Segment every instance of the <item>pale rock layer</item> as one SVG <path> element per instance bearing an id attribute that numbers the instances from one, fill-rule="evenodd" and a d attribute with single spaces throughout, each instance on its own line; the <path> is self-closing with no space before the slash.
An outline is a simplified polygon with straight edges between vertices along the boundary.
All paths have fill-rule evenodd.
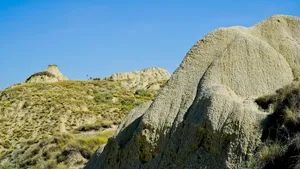
<path id="1" fill-rule="evenodd" d="M 117 81 L 121 81 L 122 86 L 126 88 L 133 89 L 145 89 L 156 90 L 160 89 L 160 84 L 169 79 L 171 75 L 170 74 L 167 70 L 160 68 L 152 67 L 154 68 L 149 68 L 141 70 L 143 71 L 123 72 L 117 73 L 111 76 L 104 78 L 110 80 Z"/>
<path id="2" fill-rule="evenodd" d="M 26 83 L 48 83 L 62 81 L 68 80 L 68 78 L 61 73 L 56 65 L 49 65 L 47 69 L 41 72 L 36 73 L 30 76 L 26 81 Z"/>

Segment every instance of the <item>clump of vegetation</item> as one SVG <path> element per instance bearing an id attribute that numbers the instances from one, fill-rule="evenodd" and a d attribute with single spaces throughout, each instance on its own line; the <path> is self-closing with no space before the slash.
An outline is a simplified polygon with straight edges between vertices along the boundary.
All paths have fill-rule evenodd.
<path id="1" fill-rule="evenodd" d="M 276 95 L 267 95 L 262 97 L 261 97 L 255 100 L 255 101 L 261 108 L 265 110 L 269 108 L 272 103 L 273 105 L 276 101 Z"/>
<path id="2" fill-rule="evenodd" d="M 47 71 L 41 71 L 43 72 L 39 72 L 32 75 L 28 78 L 26 80 L 27 83 L 31 78 L 38 76 L 45 76 L 50 77 L 54 77 L 56 76 L 51 73 Z"/>
<path id="3" fill-rule="evenodd" d="M 293 169 L 299 167 L 300 167 L 300 86 L 299 82 L 294 82 L 294 83 L 276 91 L 276 93 L 272 95 L 262 97 L 257 99 L 256 101 L 260 107 L 264 109 L 268 109 L 271 105 L 274 109 L 272 113 L 266 118 L 263 124 L 264 125 L 264 129 L 262 138 L 263 144 L 258 150 L 252 160 L 251 164 L 253 168 L 262 168 L 266 169 L 273 168 L 289 168 Z"/>
<path id="4" fill-rule="evenodd" d="M 294 136 L 300 130 L 299 126 L 300 118 L 300 86 L 297 82 L 287 86 L 283 88 L 276 91 L 276 94 L 261 98 L 257 99 L 256 101 L 260 106 L 265 108 L 272 104 L 274 108 L 273 113 L 266 119 L 265 126 L 265 130 L 263 138 L 264 140 L 269 139 L 273 140 L 278 139 L 282 141 L 286 141 L 289 138 Z"/>
<path id="5" fill-rule="evenodd" d="M 262 168 L 260 167 L 269 168 L 267 167 L 271 164 L 274 164 L 275 160 L 276 160 L 283 157 L 286 151 L 286 146 L 282 145 L 280 144 L 282 143 L 264 143 L 260 148 L 258 152 L 256 152 L 255 156 L 254 156 L 250 165 L 251 165 L 251 168 Z"/>
<path id="6" fill-rule="evenodd" d="M 148 90 L 142 89 L 138 89 L 140 90 L 136 90 L 135 95 L 137 95 L 139 97 L 145 97 L 152 98 L 154 96 L 153 92 L 152 92 Z"/>
<path id="7" fill-rule="evenodd" d="M 12 104 L 8 101 L 0 101 L 0 108 L 10 107 L 11 105 Z"/>
<path id="8" fill-rule="evenodd" d="M 92 124 L 86 124 L 81 126 L 77 129 L 76 130 L 80 132 L 85 131 L 85 132 L 87 131 L 91 131 L 96 130 L 96 131 L 102 128 L 109 128 L 113 125 L 113 121 L 105 120 L 101 121 L 99 120 L 94 123 Z"/>
<path id="9" fill-rule="evenodd" d="M 94 100 L 98 103 L 106 103 L 111 102 L 112 97 L 113 99 L 113 94 L 109 92 L 99 92 L 94 98 Z"/>

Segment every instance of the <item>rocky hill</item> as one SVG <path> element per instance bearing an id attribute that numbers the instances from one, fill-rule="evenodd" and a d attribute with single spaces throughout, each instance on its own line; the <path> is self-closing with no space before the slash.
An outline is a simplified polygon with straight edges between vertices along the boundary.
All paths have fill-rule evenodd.
<path id="1" fill-rule="evenodd" d="M 117 81 L 121 81 L 122 86 L 129 89 L 135 88 L 133 89 L 150 89 L 155 90 L 160 88 L 161 82 L 165 82 L 169 79 L 171 75 L 170 74 L 167 70 L 160 68 L 152 67 L 154 68 L 148 68 L 141 71 L 127 72 L 121 72 L 105 78 L 105 79 L 110 80 Z"/>
<path id="2" fill-rule="evenodd" d="M 55 82 L 67 80 L 69 79 L 63 75 L 59 70 L 57 65 L 49 65 L 47 69 L 44 71 L 36 73 L 30 76 L 26 81 L 26 83 L 44 83 Z"/>
<path id="3" fill-rule="evenodd" d="M 261 107 L 275 102 L 268 98 L 261 104 L 257 104 L 261 97 L 273 93 L 278 89 L 287 85 L 300 76 L 300 18 L 291 16 L 275 15 L 249 28 L 241 27 L 220 28 L 210 33 L 196 43 L 187 54 L 179 67 L 152 103 L 144 104 L 131 112 L 120 126 L 118 133 L 110 139 L 104 149 L 96 152 L 88 163 L 85 169 L 164 169 L 169 168 L 175 169 L 179 168 L 192 169 L 196 168 L 217 169 L 251 168 L 271 168 L 269 164 L 275 159 L 279 162 L 285 161 L 291 167 L 297 167 L 299 158 L 295 158 L 300 147 L 297 140 L 284 142 L 282 144 L 294 143 L 286 149 L 282 148 L 280 139 L 276 143 L 276 131 L 283 132 L 288 130 L 295 133 L 299 128 L 299 102 L 299 95 L 292 90 L 286 94 L 276 95 L 275 103 L 279 105 L 274 111 L 268 111 Z M 272 123 L 268 125 L 263 123 L 272 112 L 275 113 Z M 276 127 L 280 129 L 266 135 L 268 139 L 263 139 L 263 132 Z M 261 165 L 251 165 L 251 159 L 256 159 Z M 288 163 L 289 157 L 293 157 L 296 162 Z M 274 141 L 272 145 L 268 146 L 266 140 Z M 288 138 L 293 135 L 286 134 L 284 138 Z M 285 124 L 295 127 L 287 128 Z M 264 147 L 259 152 L 260 146 Z"/>
<path id="4" fill-rule="evenodd" d="M 67 80 L 58 70 L 57 66 L 50 65 L 46 71 L 32 75 L 25 83 L 14 85 L 0 92 L 0 168 L 32 168 L 43 168 L 47 169 L 54 168 L 81 168 L 101 144 L 105 144 L 108 138 L 113 134 L 125 115 L 133 108 L 145 102 L 152 101 L 158 90 L 150 90 L 142 88 L 137 89 L 131 88 L 125 88 L 121 85 L 122 81 L 103 80 L 73 81 Z M 166 81 L 160 81 L 161 85 Z M 130 81 L 130 79 L 124 79 L 123 80 Z"/>

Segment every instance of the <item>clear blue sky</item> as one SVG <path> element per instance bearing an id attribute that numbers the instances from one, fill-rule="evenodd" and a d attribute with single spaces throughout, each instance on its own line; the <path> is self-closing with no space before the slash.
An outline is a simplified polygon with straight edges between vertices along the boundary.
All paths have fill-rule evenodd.
<path id="1" fill-rule="evenodd" d="M 104 77 L 117 72 L 137 70 L 154 66 L 166 68 L 172 73 L 180 63 L 187 52 L 197 40 L 201 39 L 207 33 L 219 27 L 226 27 L 235 25 L 250 26 L 274 14 L 286 14 L 300 16 L 300 3 L 293 0 L 259 0 L 226 0 L 212 0 L 206 1 L 190 0 L 87 0 L 0 0 L 0 55 L 1 59 L 0 74 L 0 90 L 15 83 L 23 81 L 33 73 L 40 71 L 46 68 L 48 64 L 57 64 L 62 72 L 71 79 L 86 79 L 87 74 L 92 77 Z"/>

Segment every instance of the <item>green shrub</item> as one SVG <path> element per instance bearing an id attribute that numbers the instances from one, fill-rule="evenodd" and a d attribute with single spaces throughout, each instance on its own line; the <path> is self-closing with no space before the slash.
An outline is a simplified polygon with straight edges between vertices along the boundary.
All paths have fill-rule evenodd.
<path id="1" fill-rule="evenodd" d="M 256 103 L 263 109 L 268 109 L 270 105 L 276 102 L 276 95 L 267 95 L 262 97 L 261 97 L 255 100 Z"/>
<path id="2" fill-rule="evenodd" d="M 0 101 L 0 109 L 2 107 L 7 108 L 5 107 L 10 107 L 11 105 L 12 104 L 8 101 Z"/>
<path id="3" fill-rule="evenodd" d="M 276 91 L 276 94 L 272 95 L 266 96 L 256 99 L 256 102 L 263 108 L 267 108 L 270 104 L 274 104 L 274 112 L 265 120 L 264 125 L 264 129 L 263 140 L 269 139 L 274 140 L 287 141 L 287 138 L 292 137 L 300 130 L 299 122 L 300 118 L 300 86 L 294 83 L 283 88 Z"/>
<path id="4" fill-rule="evenodd" d="M 104 120 L 100 123 L 103 123 L 101 124 L 103 128 L 108 128 L 112 126 L 113 125 L 113 121 L 108 120 Z"/>
<path id="5" fill-rule="evenodd" d="M 138 89 L 140 90 L 136 90 L 135 95 L 138 95 L 144 97 L 153 97 L 153 95 L 151 91 L 142 89 Z"/>
<path id="6" fill-rule="evenodd" d="M 41 71 L 43 72 L 39 72 L 32 75 L 27 79 L 26 80 L 27 83 L 31 78 L 38 76 L 45 76 L 50 77 L 54 77 L 56 76 L 51 73 L 47 71 Z"/>
<path id="7" fill-rule="evenodd" d="M 13 164 L 13 163 L 9 161 L 4 161 L 6 162 L 0 162 L 0 167 L 3 167 L 3 169 L 12 169 L 16 168 L 15 164 Z"/>
<path id="8" fill-rule="evenodd" d="M 266 118 L 262 124 L 264 129 L 262 138 L 263 144 L 259 149 L 254 155 L 250 163 L 252 168 L 261 168 L 265 169 L 274 168 L 286 168 L 288 165 L 292 168 L 299 167 L 300 157 L 300 87 L 299 82 L 286 86 L 276 91 L 277 92 L 273 95 L 266 96 L 256 99 L 256 102 L 261 108 L 266 109 L 272 104 L 274 108 L 273 113 Z"/>
<path id="9" fill-rule="evenodd" d="M 283 156 L 283 155 L 286 151 L 286 147 L 282 145 L 279 143 L 271 143 L 273 144 L 268 144 L 262 147 L 256 154 L 255 159 L 255 163 L 256 167 L 262 167 L 269 163 L 271 163 L 277 158 Z"/>
<path id="10" fill-rule="evenodd" d="M 45 169 L 51 169 L 55 167 L 56 165 L 57 167 L 57 161 L 53 159 L 46 161 Z"/>
<path id="11" fill-rule="evenodd" d="M 70 142 L 70 144 L 65 148 L 75 151 L 80 152 L 80 153 L 84 158 L 89 159 L 91 156 L 96 150 L 100 145 L 104 144 L 109 140 L 107 139 L 113 135 L 113 132 L 103 132 L 96 135 L 85 136 L 80 138 L 78 138 L 74 141 Z"/>
<path id="12" fill-rule="evenodd" d="M 61 163 L 59 164 L 52 169 L 69 169 L 70 168 L 69 165 Z"/>
<path id="13" fill-rule="evenodd" d="M 136 98 L 125 97 L 123 98 L 122 99 L 121 97 L 120 102 L 122 105 L 127 105 L 125 106 L 129 105 L 127 106 L 131 105 L 134 105 L 135 99 Z"/>
<path id="14" fill-rule="evenodd" d="M 104 92 L 106 93 L 98 93 L 94 98 L 95 102 L 100 103 L 106 103 L 111 102 L 112 97 L 113 99 L 113 95 L 114 94 L 110 93 Z"/>
<path id="15" fill-rule="evenodd" d="M 93 124 L 88 124 L 81 126 L 77 129 L 75 130 L 80 131 L 84 131 L 99 130 L 102 126 L 102 122 L 101 121 L 97 121 Z"/>

